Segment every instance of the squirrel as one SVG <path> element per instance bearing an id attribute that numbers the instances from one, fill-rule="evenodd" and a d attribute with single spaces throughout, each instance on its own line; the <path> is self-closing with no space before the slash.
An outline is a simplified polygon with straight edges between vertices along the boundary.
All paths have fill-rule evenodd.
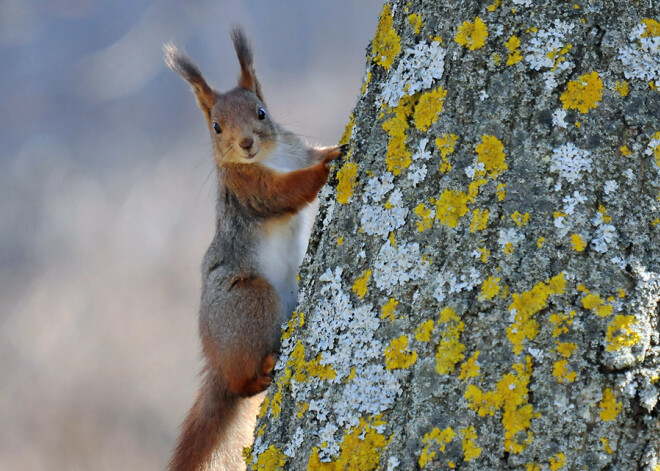
<path id="1" fill-rule="evenodd" d="M 316 208 L 317 194 L 326 182 L 329 174 L 329 162 L 346 153 L 346 146 L 309 147 L 298 137 L 275 122 L 268 111 L 254 66 L 252 49 L 242 27 L 233 27 L 231 35 L 240 66 L 238 86 L 222 94 L 209 86 L 198 68 L 188 56 L 171 43 L 164 44 L 165 64 L 192 86 L 198 105 L 206 119 L 211 136 L 218 186 L 215 235 L 203 259 L 202 268 L 203 283 L 199 316 L 199 329 L 204 360 L 202 384 L 197 397 L 182 426 L 177 446 L 169 466 L 169 471 L 198 471 L 212 465 L 224 470 L 244 469 L 242 448 L 251 444 L 256 412 L 255 408 L 244 410 L 252 397 L 266 390 L 271 383 L 280 345 L 281 325 L 291 316 L 297 302 L 297 273 L 305 252 Z"/>

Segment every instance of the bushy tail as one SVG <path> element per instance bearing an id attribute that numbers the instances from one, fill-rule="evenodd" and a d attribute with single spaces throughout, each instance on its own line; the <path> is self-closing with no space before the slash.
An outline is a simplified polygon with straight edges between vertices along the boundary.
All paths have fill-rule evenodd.
<path id="1" fill-rule="evenodd" d="M 211 372 L 207 372 L 195 402 L 183 424 L 177 447 L 169 466 L 169 471 L 198 471 L 206 469 L 216 469 L 224 471 L 245 470 L 245 465 L 242 458 L 242 448 L 251 444 L 252 434 L 256 414 L 254 401 L 244 399 L 226 390 L 217 380 Z M 245 407 L 249 405 L 252 413 L 246 413 Z"/>

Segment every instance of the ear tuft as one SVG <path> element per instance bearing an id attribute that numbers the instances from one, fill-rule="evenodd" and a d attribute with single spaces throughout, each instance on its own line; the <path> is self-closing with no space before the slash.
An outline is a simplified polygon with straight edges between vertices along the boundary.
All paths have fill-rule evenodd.
<path id="1" fill-rule="evenodd" d="M 253 92 L 265 103 L 261 89 L 253 63 L 253 55 L 250 43 L 242 27 L 235 24 L 231 31 L 231 36 L 241 68 L 241 73 L 238 80 L 239 87 Z"/>
<path id="2" fill-rule="evenodd" d="M 196 96 L 198 104 L 204 113 L 210 116 L 210 112 L 215 100 L 215 95 L 212 89 L 207 83 L 198 68 L 187 55 L 172 43 L 169 42 L 164 44 L 165 63 L 168 67 L 179 75 L 191 85 Z"/>
<path id="3" fill-rule="evenodd" d="M 193 84 L 201 79 L 203 80 L 200 70 L 196 66 L 185 53 L 172 43 L 170 42 L 164 44 L 163 48 L 165 55 L 165 63 L 169 68 L 178 74 L 188 82 Z"/>

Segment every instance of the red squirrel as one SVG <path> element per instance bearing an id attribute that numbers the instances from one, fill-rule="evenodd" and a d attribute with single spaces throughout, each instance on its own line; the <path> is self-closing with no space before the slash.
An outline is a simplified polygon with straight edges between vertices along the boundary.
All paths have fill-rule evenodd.
<path id="1" fill-rule="evenodd" d="M 271 383 L 280 343 L 281 325 L 292 313 L 297 301 L 297 273 L 304 254 L 315 208 L 312 204 L 329 175 L 328 163 L 346 152 L 345 146 L 313 148 L 275 122 L 268 111 L 254 66 L 252 50 L 243 30 L 236 26 L 231 33 L 241 70 L 236 87 L 222 94 L 210 87 L 195 64 L 170 42 L 164 46 L 166 64 L 191 85 L 198 104 L 206 119 L 211 136 L 218 184 L 216 227 L 215 236 L 204 257 L 202 268 L 203 284 L 199 317 L 199 327 L 204 359 L 202 384 L 196 400 L 182 426 L 177 446 L 169 466 L 169 471 L 196 471 L 204 469 L 232 470 L 245 468 L 242 458 L 242 448 L 251 444 L 256 411 L 254 407 L 246 411 L 245 406 L 253 396 L 266 390 Z"/>

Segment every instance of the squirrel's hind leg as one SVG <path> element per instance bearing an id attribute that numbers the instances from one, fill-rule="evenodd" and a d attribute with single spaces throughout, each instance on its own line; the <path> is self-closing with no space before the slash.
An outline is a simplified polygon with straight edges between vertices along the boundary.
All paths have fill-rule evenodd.
<path id="1" fill-rule="evenodd" d="M 213 319 L 206 319 L 203 311 L 200 320 L 200 329 L 204 352 L 210 366 L 223 381 L 228 391 L 240 396 L 252 396 L 265 390 L 271 384 L 278 353 L 283 315 L 281 303 L 276 291 L 266 279 L 260 276 L 243 274 L 226 279 L 226 283 L 221 283 L 218 289 L 225 292 L 219 298 L 214 310 L 205 314 Z"/>

